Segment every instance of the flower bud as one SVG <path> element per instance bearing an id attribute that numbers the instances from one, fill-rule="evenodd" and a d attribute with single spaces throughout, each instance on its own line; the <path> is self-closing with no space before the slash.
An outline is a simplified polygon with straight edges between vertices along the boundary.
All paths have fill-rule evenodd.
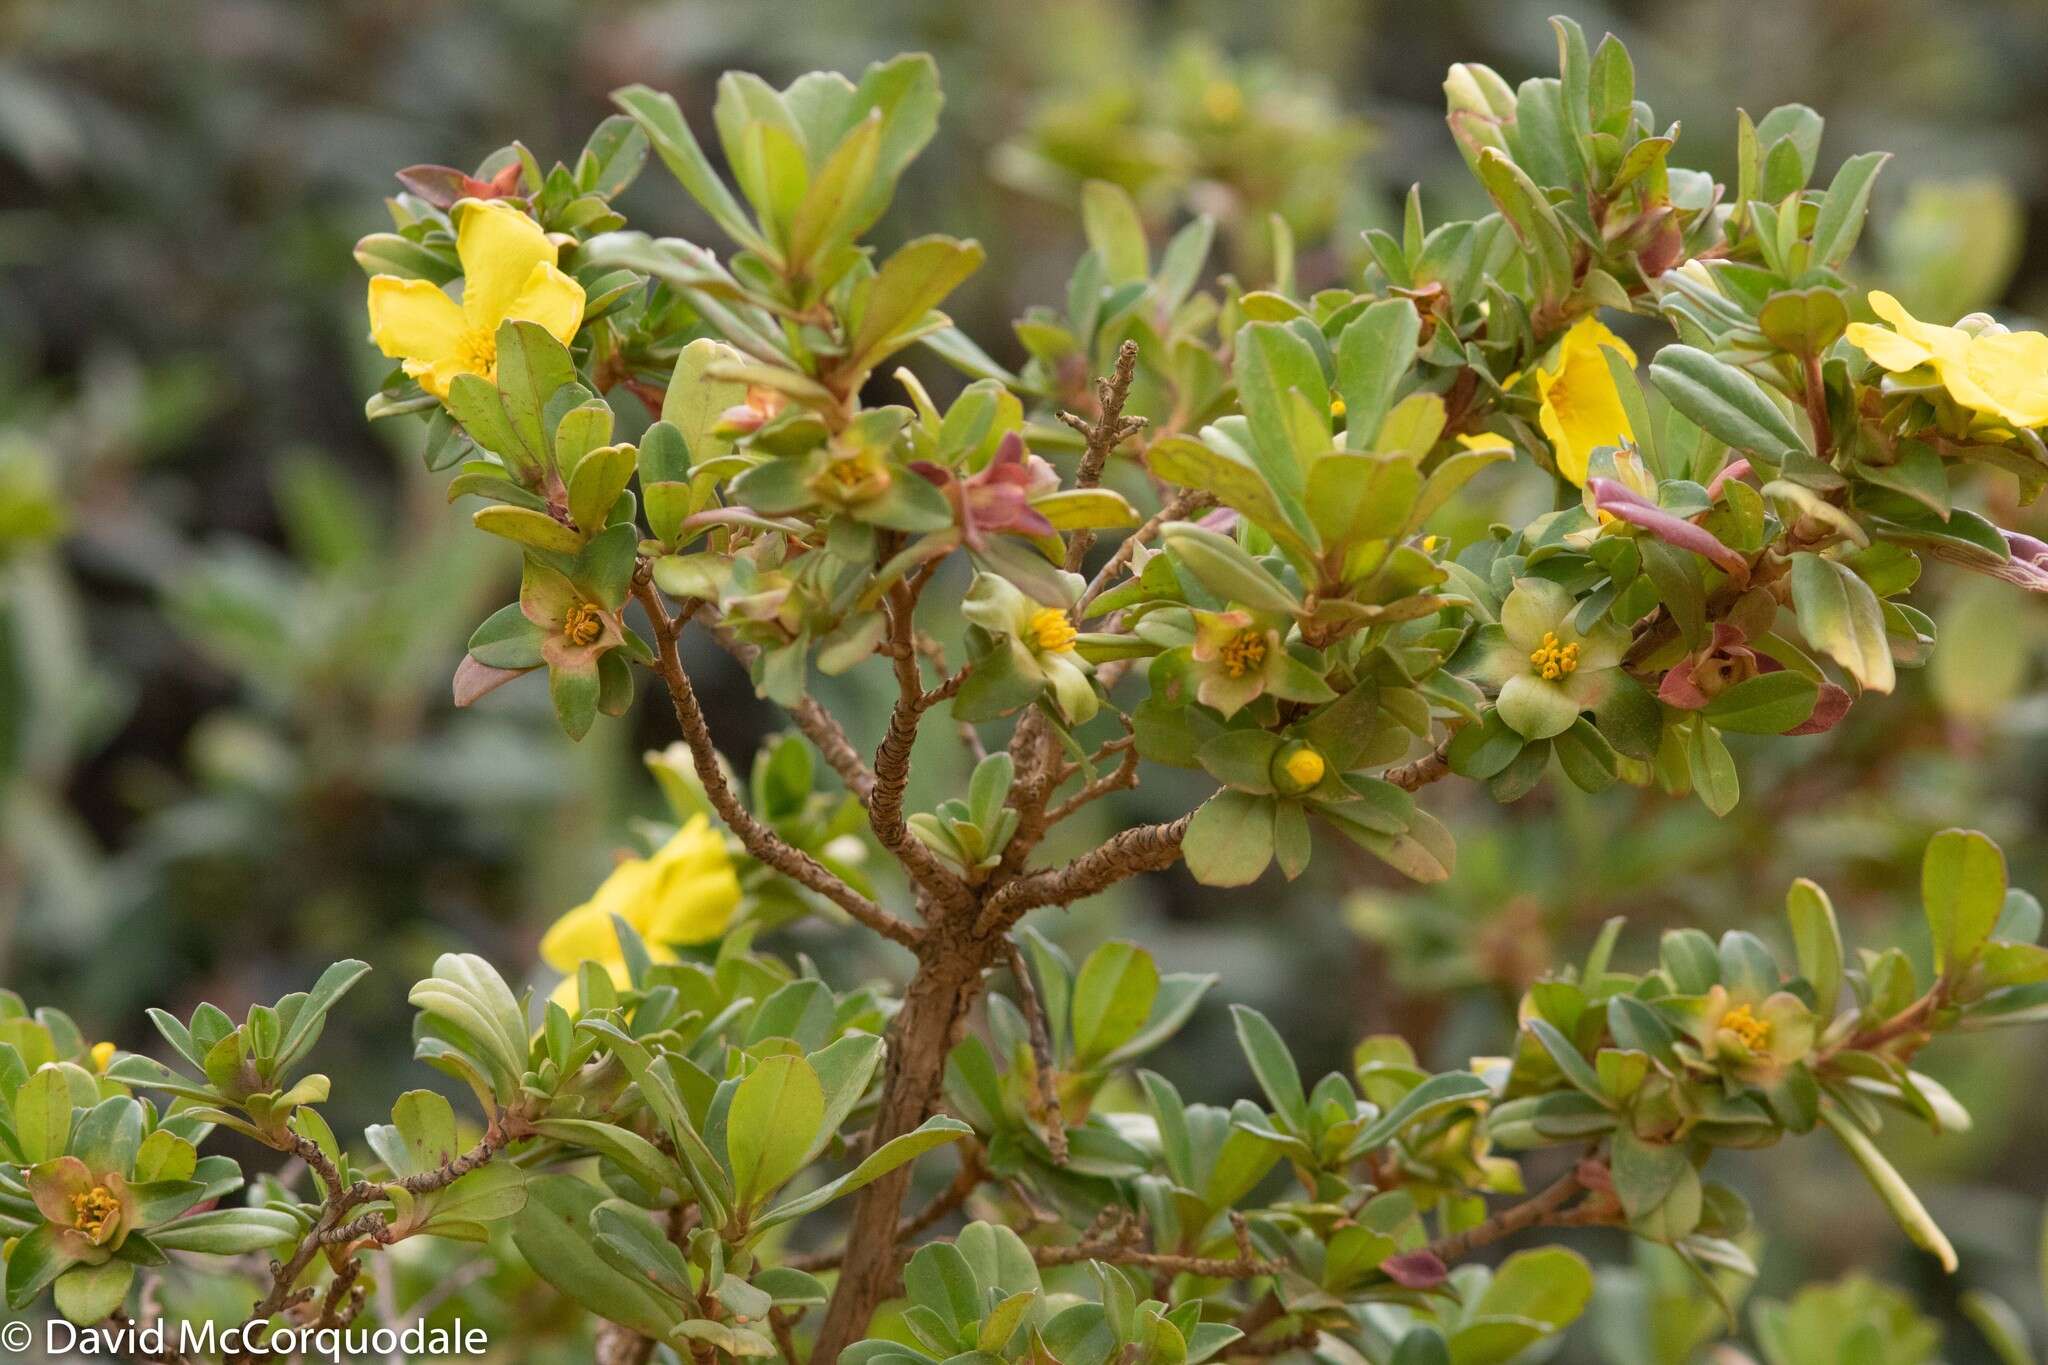
<path id="1" fill-rule="evenodd" d="M 1304 741 L 1290 741 L 1277 751 L 1272 762 L 1270 776 L 1277 790 L 1286 796 L 1299 796 L 1314 788 L 1322 781 L 1328 770 L 1327 760 L 1313 747 Z"/>

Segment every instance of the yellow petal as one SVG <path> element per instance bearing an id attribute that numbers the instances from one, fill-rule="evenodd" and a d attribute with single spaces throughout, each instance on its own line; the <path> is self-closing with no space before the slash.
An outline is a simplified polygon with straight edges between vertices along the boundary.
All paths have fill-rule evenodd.
<path id="1" fill-rule="evenodd" d="M 1987 335 L 1973 338 L 1964 353 L 1964 366 L 1975 385 L 1993 405 L 1985 409 L 2018 426 L 2031 428 L 2048 424 L 2048 337 L 2037 331 Z"/>
<path id="2" fill-rule="evenodd" d="M 700 815 L 685 824 L 652 859 L 659 881 L 649 898 L 652 907 L 647 934 L 651 941 L 667 944 L 694 944 L 714 940 L 724 933 L 741 898 L 741 890 L 721 835 Z"/>
<path id="3" fill-rule="evenodd" d="M 1472 450 L 1489 450 L 1493 449 L 1514 450 L 1512 442 L 1504 436 L 1494 432 L 1482 432 L 1477 434 L 1458 434 L 1455 438 L 1464 448 Z"/>
<path id="4" fill-rule="evenodd" d="M 1923 322 L 1915 318 L 1892 296 L 1882 291 L 1871 291 L 1866 299 L 1875 314 L 1890 324 L 1899 335 L 1936 355 L 1958 353 L 1970 338 L 1967 334 L 1953 327 Z"/>
<path id="5" fill-rule="evenodd" d="M 472 327 L 494 331 L 511 313 L 512 304 L 528 286 L 537 264 L 555 265 L 558 250 L 538 224 L 524 213 L 498 201 L 466 201 L 458 206 L 457 251 L 464 273 L 462 309 Z"/>
<path id="6" fill-rule="evenodd" d="M 554 924 L 541 941 L 540 954 L 544 962 L 558 970 L 569 971 L 580 961 L 616 955 L 619 951 L 612 918 L 616 914 L 644 936 L 651 911 L 646 899 L 656 880 L 653 866 L 645 859 L 629 859 L 619 864 L 586 902 L 569 911 Z"/>
<path id="7" fill-rule="evenodd" d="M 1847 339 L 1880 367 L 1893 372 L 1904 372 L 1929 362 L 1933 356 L 1924 346 L 1885 328 L 1865 323 L 1851 323 L 1846 330 Z"/>
<path id="8" fill-rule="evenodd" d="M 1602 347 L 1614 350 L 1633 368 L 1637 362 L 1635 354 L 1623 340 L 1596 317 L 1588 316 L 1575 323 L 1565 336 L 1564 347 L 1568 350 L 1577 350 L 1581 355 L 1591 359 L 1598 359 L 1597 350 Z"/>
<path id="9" fill-rule="evenodd" d="M 565 346 L 571 341 L 581 324 L 586 298 L 583 287 L 553 264 L 544 261 L 533 268 L 525 285 L 509 306 L 505 316 L 510 319 L 537 322 Z"/>
<path id="10" fill-rule="evenodd" d="M 371 278 L 368 291 L 368 308 L 372 338 L 386 356 L 432 365 L 454 357 L 468 324 L 461 308 L 441 289 L 427 280 L 380 275 Z"/>

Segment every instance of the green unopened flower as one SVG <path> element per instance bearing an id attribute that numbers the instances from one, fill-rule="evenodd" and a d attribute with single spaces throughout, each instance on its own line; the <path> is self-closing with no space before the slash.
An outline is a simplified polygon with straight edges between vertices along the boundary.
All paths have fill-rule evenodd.
<path id="1" fill-rule="evenodd" d="M 1497 706 L 1503 722 L 1528 741 L 1553 737 L 1572 727 L 1581 712 L 1596 706 L 1607 696 L 1627 644 L 1626 632 L 1604 620 L 1587 632 L 1578 631 L 1572 620 L 1578 603 L 1565 588 L 1546 579 L 1520 578 L 1503 604 L 1497 633 L 1490 628 L 1473 677 L 1498 688 Z"/>
<path id="2" fill-rule="evenodd" d="M 963 604 L 962 613 L 967 620 L 1006 642 L 1009 664 L 1018 675 L 1048 687 L 1060 712 L 1070 724 L 1080 725 L 1095 716 L 1100 703 L 1093 684 L 1091 667 L 1074 650 L 1078 633 L 1065 610 L 1036 602 L 1004 579 L 988 574 L 978 575 Z"/>

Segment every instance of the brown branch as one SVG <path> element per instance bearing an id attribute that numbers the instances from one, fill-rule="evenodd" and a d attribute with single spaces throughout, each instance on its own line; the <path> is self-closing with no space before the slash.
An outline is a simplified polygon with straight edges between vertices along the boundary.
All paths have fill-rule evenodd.
<path id="1" fill-rule="evenodd" d="M 1045 823 L 1049 827 L 1057 824 L 1092 802 L 1115 791 L 1134 788 L 1138 785 L 1138 755 L 1134 734 L 1127 734 L 1102 745 L 1095 756 L 1099 760 L 1115 752 L 1122 756 L 1114 769 L 1093 779 L 1072 795 L 1048 810 Z"/>
<path id="2" fill-rule="evenodd" d="M 1082 434 L 1087 444 L 1077 470 L 1075 487 L 1082 490 L 1098 486 L 1111 454 L 1121 442 L 1145 428 L 1146 418 L 1122 416 L 1134 376 L 1138 352 L 1137 342 L 1127 339 L 1121 344 L 1112 376 L 1097 379 L 1098 414 L 1093 424 L 1067 411 L 1060 414 L 1060 420 Z M 1094 541 L 1094 532 L 1083 530 L 1075 532 L 1068 543 L 1065 566 L 1069 572 L 1078 571 Z"/>
<path id="3" fill-rule="evenodd" d="M 1179 860 L 1183 840 L 1193 816 L 1189 814 L 1169 822 L 1129 828 L 1061 868 L 1037 871 L 1010 881 L 985 903 L 976 933 L 987 934 L 1008 926 L 1030 909 L 1046 905 L 1069 904 L 1143 872 L 1161 870 Z"/>
<path id="4" fill-rule="evenodd" d="M 1065 1120 L 1058 1093 L 1051 1038 L 1037 989 L 1022 955 L 1014 940 L 1006 936 L 1004 941 L 1008 962 L 1028 1027 L 1037 1086 L 1038 1118 L 1045 1130 L 1046 1143 L 1055 1164 L 1065 1166 L 1069 1154 Z"/>
<path id="5" fill-rule="evenodd" d="M 965 883 L 909 831 L 904 807 L 912 752 L 926 710 L 953 694 L 958 682 L 925 691 L 919 670 L 913 618 L 922 578 L 916 587 L 900 582 L 891 585 L 885 602 L 889 633 L 886 651 L 891 657 L 899 693 L 892 708 L 888 728 L 873 760 L 874 781 L 868 804 L 871 827 L 881 845 L 901 863 L 917 887 L 942 904 L 957 906 L 972 900 Z"/>
<path id="6" fill-rule="evenodd" d="M 1406 791 L 1413 792 L 1451 774 L 1447 754 L 1461 723 L 1453 720 L 1444 739 L 1429 753 L 1408 763 L 1386 770 L 1382 775 L 1385 780 Z"/>
<path id="7" fill-rule="evenodd" d="M 656 669 L 667 687 L 683 738 L 691 751 L 707 798 L 754 858 L 836 904 L 863 925 L 904 946 L 916 948 L 922 932 L 886 912 L 800 849 L 794 848 L 750 813 L 729 784 L 693 685 L 679 658 L 676 624 L 651 583 L 635 581 L 634 592 L 648 616 L 656 638 Z"/>
<path id="8" fill-rule="evenodd" d="M 1619 1214 L 1611 1194 L 1590 1187 L 1582 1162 L 1531 1198 L 1493 1214 L 1474 1227 L 1434 1241 L 1425 1249 L 1447 1265 L 1522 1230 L 1540 1226 L 1586 1226 L 1612 1222 Z M 1592 1197 L 1576 1209 L 1565 1208 L 1581 1192 L 1590 1192 Z"/>
<path id="9" fill-rule="evenodd" d="M 813 697 L 806 695 L 786 711 L 800 733 L 804 734 L 853 795 L 864 805 L 868 802 L 875 778 L 860 754 L 836 719 Z M 713 636 L 741 665 L 750 667 L 760 652 L 756 647 L 735 637 L 722 619 L 712 623 Z"/>
<path id="10" fill-rule="evenodd" d="M 1156 513 L 1123 540 L 1096 574 L 1082 594 L 1076 608 L 1076 619 L 1085 619 L 1086 608 L 1114 583 L 1117 576 L 1129 565 L 1137 550 L 1149 542 L 1165 524 L 1183 519 L 1212 505 L 1213 495 L 1197 490 L 1180 490 Z"/>

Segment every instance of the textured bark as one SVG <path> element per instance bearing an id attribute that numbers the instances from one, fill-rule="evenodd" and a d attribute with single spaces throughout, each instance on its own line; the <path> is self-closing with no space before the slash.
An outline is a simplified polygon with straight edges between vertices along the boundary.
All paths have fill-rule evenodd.
<path id="1" fill-rule="evenodd" d="M 933 933 L 920 953 L 920 964 L 891 1027 L 881 1102 L 876 1116 L 870 1149 L 919 1126 L 930 1114 L 939 1096 L 947 1056 L 958 1024 L 983 989 L 983 972 L 1001 939 L 979 940 L 957 931 L 950 933 Z M 885 1297 L 898 1268 L 895 1253 L 899 1214 L 913 1171 L 907 1164 L 865 1188 L 857 1197 L 847 1239 L 848 1253 L 811 1358 L 811 1365 L 833 1365 L 840 1351 L 863 1335 L 875 1306 Z"/>

